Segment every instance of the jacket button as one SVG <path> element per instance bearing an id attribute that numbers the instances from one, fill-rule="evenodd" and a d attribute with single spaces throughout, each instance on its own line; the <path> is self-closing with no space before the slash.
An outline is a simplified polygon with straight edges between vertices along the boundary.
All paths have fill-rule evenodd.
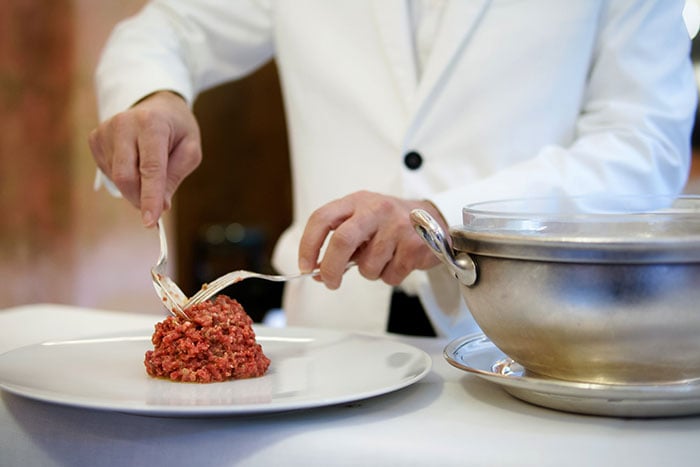
<path id="1" fill-rule="evenodd" d="M 423 160 L 421 155 L 418 152 L 412 151 L 407 153 L 404 157 L 404 163 L 406 167 L 412 170 L 417 170 L 422 164 Z"/>

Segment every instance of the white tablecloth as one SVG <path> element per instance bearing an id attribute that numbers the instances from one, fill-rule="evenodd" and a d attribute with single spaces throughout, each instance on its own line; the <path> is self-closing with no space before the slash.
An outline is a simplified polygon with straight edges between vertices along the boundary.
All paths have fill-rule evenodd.
<path id="1" fill-rule="evenodd" d="M 657 419 L 620 419 L 568 414 L 533 406 L 510 397 L 499 387 L 453 368 L 442 359 L 443 340 L 427 338 L 401 339 L 427 351 L 433 357 L 433 370 L 422 382 L 390 394 L 345 405 L 278 414 L 200 419 L 157 418 L 80 409 L 33 401 L 0 391 L 0 466 L 171 466 L 402 465 L 446 465 L 619 466 L 700 465 L 700 417 Z M 150 330 L 162 316 L 103 311 L 43 304 L 0 310 L 0 352 L 44 340 L 103 334 L 114 331 Z"/>

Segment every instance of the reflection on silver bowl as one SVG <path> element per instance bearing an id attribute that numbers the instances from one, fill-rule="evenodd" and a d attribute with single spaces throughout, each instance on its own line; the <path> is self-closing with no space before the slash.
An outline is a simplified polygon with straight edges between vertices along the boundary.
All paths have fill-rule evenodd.
<path id="1" fill-rule="evenodd" d="M 651 384 L 647 385 L 635 384 L 609 384 L 588 383 L 559 380 L 535 374 L 529 372 L 516 362 L 502 353 L 488 338 L 481 334 L 462 337 L 454 340 L 445 347 L 444 354 L 447 361 L 455 367 L 473 374 L 498 385 L 514 397 L 533 404 L 562 411 L 604 416 L 625 417 L 661 417 L 695 415 L 700 413 L 700 380 L 678 383 Z"/>
<path id="2" fill-rule="evenodd" d="M 661 197 L 597 198 L 558 198 L 497 201 L 467 206 L 463 212 L 464 225 L 451 228 L 449 243 L 425 212 L 413 212 L 412 219 L 417 230 L 460 280 L 463 298 L 483 331 L 502 351 L 532 372 L 564 380 L 611 384 L 649 384 L 700 378 L 700 197 L 665 198 Z"/>

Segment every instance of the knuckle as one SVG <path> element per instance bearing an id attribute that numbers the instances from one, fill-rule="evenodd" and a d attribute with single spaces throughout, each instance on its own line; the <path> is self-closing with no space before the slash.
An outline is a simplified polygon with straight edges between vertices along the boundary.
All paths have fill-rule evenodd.
<path id="1" fill-rule="evenodd" d="M 390 271 L 388 271 L 383 274 L 381 278 L 383 282 L 384 282 L 388 285 L 395 287 L 400 285 L 404 277 L 400 277 L 394 273 Z"/>
<path id="2" fill-rule="evenodd" d="M 374 205 L 374 211 L 380 215 L 385 215 L 390 214 L 393 210 L 393 203 L 387 198 L 382 197 L 377 199 Z"/>
<path id="3" fill-rule="evenodd" d="M 129 131 L 134 126 L 137 128 L 139 133 L 146 133 L 152 135 L 156 138 L 167 138 L 169 134 L 169 126 L 167 123 L 167 118 L 158 111 L 147 106 L 142 107 L 137 107 L 131 110 L 118 115 L 119 119 L 115 119 L 115 124 L 125 131 Z"/>
<path id="4" fill-rule="evenodd" d="M 412 264 L 409 264 L 407 261 L 395 258 L 395 260 L 392 265 L 392 269 L 395 275 L 402 278 L 406 277 L 413 269 Z"/>
<path id="5" fill-rule="evenodd" d="M 394 252 L 394 243 L 375 238 L 367 247 L 363 249 L 361 257 L 358 263 L 360 273 L 366 278 L 373 280 L 379 279 L 383 274 L 385 269 L 390 266 Z"/>
<path id="6" fill-rule="evenodd" d="M 164 172 L 165 168 L 159 159 L 153 158 L 147 158 L 145 157 L 140 159 L 139 168 L 140 175 L 144 178 L 152 178 Z"/>
<path id="7" fill-rule="evenodd" d="M 141 126 L 147 125 L 148 126 L 152 126 L 158 121 L 157 116 L 158 112 L 153 110 L 147 106 L 138 106 L 133 108 L 131 114 L 134 118 L 136 122 Z M 129 115 L 127 112 L 123 115 Z"/>
<path id="8" fill-rule="evenodd" d="M 127 169 L 123 166 L 114 166 L 112 169 L 111 178 L 114 183 L 120 188 L 126 188 L 134 186 L 136 184 L 136 180 L 131 171 Z"/>
<path id="9" fill-rule="evenodd" d="M 414 264 L 411 258 L 408 258 L 404 256 L 395 256 L 390 263 L 385 269 L 382 274 L 381 279 L 386 283 L 393 286 L 399 285 L 414 269 Z"/>
<path id="10" fill-rule="evenodd" d="M 380 267 L 379 267 L 371 261 L 367 261 L 359 262 L 358 265 L 358 269 L 361 275 L 367 279 L 372 280 L 377 280 L 381 275 L 382 271 Z"/>
<path id="11" fill-rule="evenodd" d="M 355 238 L 351 228 L 345 228 L 343 229 L 337 229 L 333 234 L 331 238 L 331 242 L 334 247 L 340 250 L 345 251 L 350 249 L 354 249 L 355 242 Z"/>
<path id="12" fill-rule="evenodd" d="M 107 126 L 110 132 L 117 135 L 125 133 L 129 131 L 132 126 L 132 121 L 130 111 L 118 113 L 114 116 L 107 122 Z"/>
<path id="13" fill-rule="evenodd" d="M 408 262 L 405 260 L 398 259 L 395 263 L 393 268 L 396 274 L 402 279 L 409 275 L 413 269 L 413 264 Z"/>
<path id="14" fill-rule="evenodd" d="M 186 158 L 187 164 L 187 169 L 192 170 L 196 169 L 201 163 L 203 158 L 202 154 L 201 147 L 198 141 L 194 140 L 189 140 L 183 143 L 184 145 L 183 149 L 188 156 L 190 156 Z"/>
<path id="15" fill-rule="evenodd" d="M 328 210 L 325 205 L 314 210 L 309 217 L 309 221 L 320 224 L 322 223 L 324 224 L 328 222 L 330 218 L 328 214 L 329 210 Z"/>

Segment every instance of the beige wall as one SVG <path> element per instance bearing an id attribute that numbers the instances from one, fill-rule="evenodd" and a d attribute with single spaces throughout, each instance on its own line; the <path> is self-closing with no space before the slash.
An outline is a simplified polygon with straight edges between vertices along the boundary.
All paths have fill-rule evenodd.
<path id="1" fill-rule="evenodd" d="M 97 124 L 92 77 L 100 49 L 115 22 L 139 9 L 145 0 L 3 0 L 0 8 L 0 308 L 30 303 L 49 302 L 158 313 L 162 311 L 151 286 L 149 271 L 158 254 L 157 234 L 141 227 L 137 212 L 124 201 L 113 199 L 103 192 L 93 193 L 94 166 L 86 142 L 87 134 Z"/>

